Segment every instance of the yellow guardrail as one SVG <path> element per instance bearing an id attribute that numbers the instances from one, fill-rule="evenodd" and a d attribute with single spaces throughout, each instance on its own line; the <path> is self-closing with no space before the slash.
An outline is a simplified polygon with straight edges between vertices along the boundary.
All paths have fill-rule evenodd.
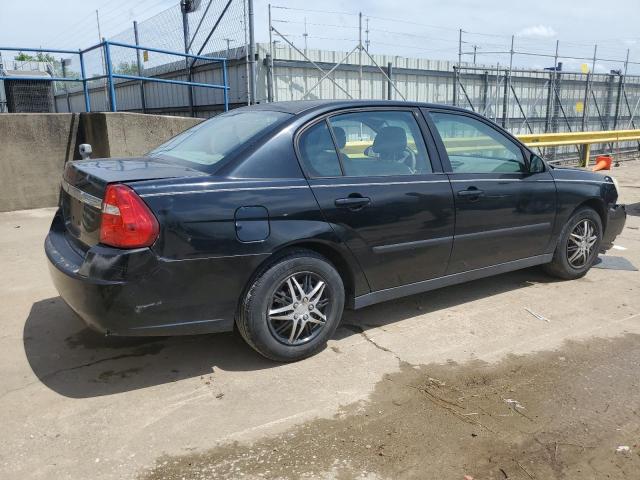
<path id="1" fill-rule="evenodd" d="M 636 141 L 640 140 L 640 130 L 617 130 L 613 131 L 603 131 L 571 132 L 518 135 L 518 138 L 529 147 L 545 147 L 575 145 L 584 145 L 582 153 L 582 166 L 588 166 L 590 154 L 590 148 L 592 144 L 607 143 L 615 143 L 627 141 Z"/>

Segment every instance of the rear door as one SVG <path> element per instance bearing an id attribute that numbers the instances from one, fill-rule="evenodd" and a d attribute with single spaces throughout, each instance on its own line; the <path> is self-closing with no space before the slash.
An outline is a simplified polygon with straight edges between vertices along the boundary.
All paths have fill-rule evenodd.
<path id="1" fill-rule="evenodd" d="M 359 109 L 332 114 L 306 127 L 298 136 L 297 147 L 311 187 L 327 220 L 358 259 L 373 291 L 411 283 L 443 275 L 451 252 L 454 220 L 452 190 L 435 153 L 435 145 L 430 137 L 423 138 L 424 120 L 414 109 Z"/>
<path id="2" fill-rule="evenodd" d="M 456 223 L 453 250 L 447 273 L 452 274 L 543 254 L 550 240 L 556 211 L 556 191 L 553 179 L 548 171 L 530 173 L 526 152 L 517 142 L 482 117 L 457 111 L 433 109 L 427 112 L 429 123 L 434 131 L 445 169 L 450 178 L 455 198 Z"/>

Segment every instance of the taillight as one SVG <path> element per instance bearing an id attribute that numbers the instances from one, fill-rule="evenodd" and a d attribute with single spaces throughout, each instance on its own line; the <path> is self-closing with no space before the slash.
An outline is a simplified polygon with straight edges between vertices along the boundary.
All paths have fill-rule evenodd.
<path id="1" fill-rule="evenodd" d="M 103 200 L 100 231 L 100 243 L 121 248 L 137 248 L 151 246 L 158 237 L 159 227 L 157 219 L 140 197 L 130 188 L 121 184 L 113 184 L 107 186 Z"/>

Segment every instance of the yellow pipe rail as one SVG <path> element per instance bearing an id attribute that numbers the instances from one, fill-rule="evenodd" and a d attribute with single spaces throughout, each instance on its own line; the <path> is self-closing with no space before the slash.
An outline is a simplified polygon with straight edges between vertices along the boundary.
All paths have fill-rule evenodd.
<path id="1" fill-rule="evenodd" d="M 584 145 L 583 151 L 582 166 L 587 167 L 589 162 L 591 144 L 608 143 L 614 143 L 640 140 L 640 130 L 616 130 L 614 131 L 601 131 L 571 132 L 532 134 L 518 135 L 518 138 L 529 147 L 545 147 L 575 145 Z"/>

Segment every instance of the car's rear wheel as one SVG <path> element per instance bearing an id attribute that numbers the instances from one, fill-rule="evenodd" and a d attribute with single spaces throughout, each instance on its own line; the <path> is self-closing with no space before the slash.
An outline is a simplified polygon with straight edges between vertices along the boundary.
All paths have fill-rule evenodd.
<path id="1" fill-rule="evenodd" d="M 237 321 L 238 330 L 249 345 L 264 356 L 276 361 L 295 361 L 311 356 L 323 348 L 338 326 L 344 307 L 344 287 L 340 275 L 329 261 L 314 252 L 306 250 L 299 250 L 291 252 L 265 268 L 256 276 L 249 288 L 240 306 Z"/>
<path id="2" fill-rule="evenodd" d="M 573 279 L 583 277 L 591 267 L 597 257 L 602 239 L 602 222 L 598 213 L 588 207 L 582 207 L 574 213 L 565 226 L 562 232 L 551 263 L 545 265 L 545 270 L 552 275 L 564 279 Z"/>

